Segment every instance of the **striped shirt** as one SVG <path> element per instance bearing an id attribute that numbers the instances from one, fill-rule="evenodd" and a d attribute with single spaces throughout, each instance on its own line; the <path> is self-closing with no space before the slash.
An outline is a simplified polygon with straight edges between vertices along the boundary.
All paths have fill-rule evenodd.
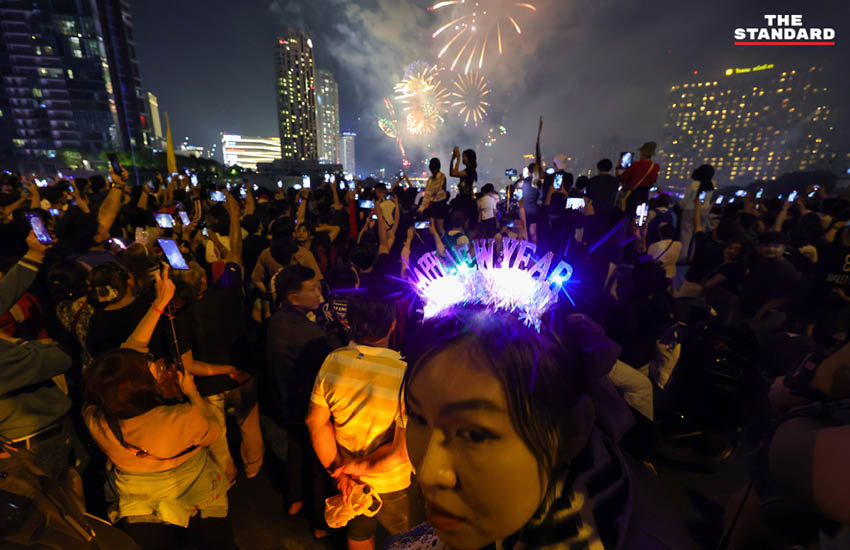
<path id="1" fill-rule="evenodd" d="M 364 346 L 352 343 L 347 347 L 336 350 L 327 357 L 317 376 L 311 397 L 312 404 L 330 409 L 340 454 L 345 457 L 358 458 L 369 454 L 385 443 L 392 441 L 396 421 L 402 426 L 406 424 L 399 408 L 399 392 L 406 365 L 399 353 L 389 349 Z M 403 490 L 410 486 L 412 465 L 407 462 L 398 466 L 389 472 L 361 477 L 361 481 L 368 484 L 380 494 Z"/>

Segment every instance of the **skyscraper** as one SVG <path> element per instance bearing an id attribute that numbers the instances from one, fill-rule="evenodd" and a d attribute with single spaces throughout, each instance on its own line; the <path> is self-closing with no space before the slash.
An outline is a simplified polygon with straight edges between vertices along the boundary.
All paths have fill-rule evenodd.
<path id="1" fill-rule="evenodd" d="M 823 68 L 815 66 L 803 68 L 777 68 L 772 63 L 759 66 L 727 69 L 710 81 L 690 81 L 672 86 L 669 93 L 669 107 L 664 129 L 664 144 L 659 160 L 662 165 L 661 175 L 670 187 L 683 187 L 689 183 L 692 170 L 702 163 L 712 164 L 717 171 L 716 181 L 720 186 L 728 183 L 744 185 L 757 180 L 771 180 L 786 172 L 819 168 L 830 169 L 837 157 L 833 116 L 832 95 L 826 84 Z"/>
<path id="2" fill-rule="evenodd" d="M 351 132 L 343 132 L 339 138 L 339 147 L 341 163 L 345 171 L 351 174 L 356 174 L 355 149 L 355 142 L 356 134 Z"/>
<path id="3" fill-rule="evenodd" d="M 318 135 L 318 157 L 320 163 L 329 163 L 334 164 L 339 162 L 339 155 L 338 140 L 340 131 L 339 116 L 339 94 L 338 85 L 332 73 L 328 70 L 320 69 L 316 71 L 316 112 Z"/>
<path id="4" fill-rule="evenodd" d="M 94 152 L 120 147 L 122 137 L 97 10 L 90 2 L 54 2 L 46 0 L 4 0 L 0 5 L 0 67 L 4 75 L 0 83 L 0 157 L 56 157 L 59 150 L 66 149 Z"/>
<path id="5" fill-rule="evenodd" d="M 315 72 L 312 41 L 306 33 L 290 28 L 278 37 L 275 49 L 275 58 L 277 81 L 277 104 L 282 160 L 287 161 L 318 161 L 316 110 Z"/>
<path id="6" fill-rule="evenodd" d="M 93 0 L 99 14 L 99 20 L 102 31 L 102 41 L 108 61 L 109 73 L 122 136 L 123 150 L 138 147 L 147 146 L 153 137 L 153 129 L 145 114 L 145 99 L 137 60 L 131 12 L 128 0 Z"/>
<path id="7" fill-rule="evenodd" d="M 152 130 L 148 145 L 159 150 L 164 148 L 165 138 L 163 131 L 162 124 L 159 112 L 158 99 L 152 92 L 146 92 L 145 97 L 145 113 L 148 118 Z"/>

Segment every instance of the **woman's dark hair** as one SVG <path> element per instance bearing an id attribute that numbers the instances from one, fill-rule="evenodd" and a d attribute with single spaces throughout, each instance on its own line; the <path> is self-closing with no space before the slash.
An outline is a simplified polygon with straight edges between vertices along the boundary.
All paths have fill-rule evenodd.
<path id="1" fill-rule="evenodd" d="M 667 193 L 663 193 L 656 198 L 655 208 L 668 208 L 670 204 L 670 197 Z"/>
<path id="2" fill-rule="evenodd" d="M 597 169 L 602 172 L 608 172 L 612 170 L 613 164 L 611 160 L 606 158 L 601 160 L 597 163 Z"/>
<path id="3" fill-rule="evenodd" d="M 352 296 L 349 300 L 347 312 L 347 318 L 349 322 L 352 340 L 358 343 L 367 345 L 376 343 L 387 335 L 395 319 L 394 302 L 378 295 L 374 291 L 363 295 Z"/>
<path id="4" fill-rule="evenodd" d="M 708 164 L 703 164 L 695 169 L 692 174 L 692 179 L 700 182 L 698 193 L 712 191 L 715 189 L 712 179 L 715 173 L 714 167 Z"/>
<path id="5" fill-rule="evenodd" d="M 133 277 L 140 293 L 153 289 L 155 284 L 155 279 L 153 273 L 159 270 L 160 265 L 149 251 L 146 246 L 140 243 L 133 243 L 122 253 L 121 263 Z"/>
<path id="6" fill-rule="evenodd" d="M 343 263 L 340 263 L 330 266 L 325 274 L 325 279 L 331 291 L 336 292 L 355 289 L 359 282 L 357 273 L 351 264 Z"/>
<path id="7" fill-rule="evenodd" d="M 576 180 L 575 185 L 576 189 L 581 190 L 585 189 L 587 187 L 589 180 L 590 179 L 586 177 L 588 176 L 580 175 Z"/>
<path id="8" fill-rule="evenodd" d="M 659 232 L 659 236 L 663 239 L 672 239 L 675 235 L 675 229 L 673 225 L 669 223 L 664 223 L 659 226 L 658 230 Z"/>
<path id="9" fill-rule="evenodd" d="M 587 379 L 576 353 L 565 348 L 558 336 L 548 329 L 538 332 L 526 326 L 514 315 L 485 308 L 467 306 L 456 310 L 453 315 L 426 322 L 410 340 L 405 353 L 409 366 L 405 373 L 401 389 L 402 398 L 409 411 L 408 393 L 412 380 L 441 352 L 450 348 L 463 350 L 468 354 L 470 366 L 486 371 L 500 381 L 505 393 L 512 425 L 539 463 L 541 473 L 545 473 L 549 480 L 547 495 L 551 495 L 556 481 L 567 473 L 571 458 L 561 447 L 576 431 L 574 409 L 586 391 Z"/>
<path id="10" fill-rule="evenodd" d="M 91 413 L 95 420 L 104 420 L 122 445 L 128 445 L 124 440 L 119 421 L 138 416 L 164 404 L 157 382 L 150 371 L 147 356 L 134 350 L 126 349 L 118 349 L 106 353 L 96 359 L 83 378 L 83 394 L 85 406 Z"/>
<path id="11" fill-rule="evenodd" d="M 75 209 L 74 211 L 70 210 L 61 218 L 57 222 L 55 228 L 55 232 L 61 243 L 66 246 L 73 252 L 77 254 L 86 254 L 94 245 L 99 229 L 97 217 L 91 214 L 87 214 Z"/>
<path id="12" fill-rule="evenodd" d="M 441 163 L 439 158 L 435 157 L 430 159 L 429 164 L 429 169 L 434 177 L 440 172 L 441 168 Z"/>
<path id="13" fill-rule="evenodd" d="M 70 260 L 63 260 L 54 265 L 47 274 L 47 280 L 48 290 L 54 303 L 67 299 L 76 299 L 88 293 L 89 270 L 82 264 L 76 261 Z"/>
<path id="14" fill-rule="evenodd" d="M 119 264 L 112 262 L 108 262 L 95 267 L 91 272 L 91 299 L 93 304 L 98 304 L 103 307 L 117 302 L 124 298 L 129 290 L 129 283 L 132 276 L 129 271 Z M 118 293 L 113 295 L 113 291 Z"/>
<path id="15" fill-rule="evenodd" d="M 478 181 L 477 168 L 477 156 L 474 150 L 468 149 L 462 152 L 462 156 L 466 158 L 465 164 L 467 175 L 472 174 L 472 181 Z"/>
<path id="16" fill-rule="evenodd" d="M 297 265 L 286 266 L 273 276 L 272 283 L 276 304 L 279 306 L 286 302 L 288 294 L 299 292 L 305 283 L 313 280 L 316 274 L 311 268 L 296 264 Z"/>
<path id="17" fill-rule="evenodd" d="M 258 215 L 254 214 L 250 214 L 245 216 L 242 220 L 242 226 L 249 234 L 253 234 L 259 231 L 260 225 L 260 219 Z"/>
<path id="18" fill-rule="evenodd" d="M 493 184 L 492 183 L 488 183 L 483 186 L 481 190 L 481 194 L 482 196 L 492 192 L 495 192 L 495 188 Z"/>
<path id="19" fill-rule="evenodd" d="M 211 226 L 212 231 L 224 237 L 229 236 L 230 226 L 230 217 L 225 208 L 221 203 L 216 203 L 210 210 L 210 215 L 214 218 L 214 222 Z"/>
<path id="20" fill-rule="evenodd" d="M 365 243 L 357 243 L 352 249 L 350 258 L 355 267 L 360 271 L 369 270 L 374 264 L 378 255 L 378 248 Z"/>

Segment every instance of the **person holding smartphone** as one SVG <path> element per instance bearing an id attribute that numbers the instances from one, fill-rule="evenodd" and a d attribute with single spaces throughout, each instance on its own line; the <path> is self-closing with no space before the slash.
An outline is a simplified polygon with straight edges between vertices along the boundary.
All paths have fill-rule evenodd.
<path id="1" fill-rule="evenodd" d="M 656 183 L 660 168 L 658 164 L 652 161 L 657 146 L 655 142 L 646 142 L 639 148 L 640 158 L 624 170 L 617 166 L 617 176 L 622 186 L 618 207 L 627 215 L 632 216 L 638 204 L 648 203 L 650 190 Z"/>
<path id="2" fill-rule="evenodd" d="M 713 203 L 712 199 L 714 194 L 715 186 L 713 179 L 715 171 L 712 165 L 704 164 L 696 168 L 692 174 L 692 181 L 682 201 L 681 230 L 681 238 L 682 248 L 679 261 L 689 263 L 693 256 L 694 251 L 692 244 L 694 232 L 706 230 L 704 226 Z M 700 218 L 703 222 L 703 227 L 695 227 L 695 208 L 700 208 Z"/>
<path id="3" fill-rule="evenodd" d="M 419 208 L 419 213 L 432 221 L 441 235 L 445 233 L 445 221 L 448 215 L 448 202 L 447 183 L 446 176 L 441 171 L 441 164 L 439 158 L 434 157 L 429 162 L 429 168 L 431 175 L 427 181 L 423 198 Z"/>
<path id="4" fill-rule="evenodd" d="M 493 185 L 489 183 L 482 188 L 481 195 L 477 202 L 479 213 L 477 232 L 479 238 L 493 238 L 498 231 L 498 223 L 496 219 L 496 213 L 500 198 Z"/>

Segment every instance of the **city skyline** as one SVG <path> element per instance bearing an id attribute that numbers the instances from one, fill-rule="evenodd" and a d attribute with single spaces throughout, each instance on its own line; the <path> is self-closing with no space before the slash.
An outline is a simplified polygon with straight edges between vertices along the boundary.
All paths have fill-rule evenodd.
<path id="1" fill-rule="evenodd" d="M 837 34 L 835 47 L 733 47 L 735 28 L 761 25 L 765 7 L 728 1 L 713 3 L 662 1 L 649 7 L 632 4 L 601 5 L 585 0 L 570 3 L 541 0 L 536 14 L 522 23 L 524 40 L 513 42 L 501 58 L 493 57 L 487 67 L 492 90 L 488 117 L 480 128 L 454 129 L 421 143 L 405 144 L 412 160 L 423 160 L 433 152 L 447 164 L 453 145 L 477 148 L 483 176 L 497 179 L 506 168 L 520 166 L 522 155 L 533 152 L 538 116 L 544 115 L 543 152 L 548 161 L 558 152 L 580 159 L 580 169 L 594 168 L 592 145 L 620 135 L 640 142 L 652 139 L 662 145 L 668 89 L 694 73 L 775 62 L 800 66 L 823 65 L 834 87 L 846 86 L 850 76 L 842 69 L 848 46 L 843 37 L 850 17 L 837 1 L 810 3 L 803 7 L 789 1 L 772 2 L 769 12 L 802 13 L 807 25 L 835 27 Z M 383 102 L 411 62 L 435 60 L 443 43 L 430 38 L 442 18 L 427 10 L 428 2 L 401 0 L 392 3 L 319 1 L 311 3 L 284 0 L 234 6 L 217 0 L 211 9 L 197 10 L 192 2 L 178 5 L 158 0 L 132 4 L 140 62 L 146 85 L 156 92 L 176 131 L 194 136 L 201 143 L 215 143 L 223 129 L 248 135 L 276 135 L 275 101 L 271 96 L 275 78 L 262 51 L 284 25 L 306 28 L 314 41 L 316 62 L 334 73 L 340 86 L 340 127 L 358 133 L 358 164 L 363 172 L 399 169 L 399 146 L 378 128 L 377 120 L 385 111 Z M 482 137 L 501 125 L 507 130 L 492 147 L 481 146 Z M 197 42 L 216 44 L 208 61 L 195 55 Z M 840 143 L 847 143 L 846 108 L 835 125 L 842 136 Z M 229 75 L 211 85 L 211 71 L 226 67 Z M 197 20 L 192 38 L 180 31 L 185 20 Z"/>

